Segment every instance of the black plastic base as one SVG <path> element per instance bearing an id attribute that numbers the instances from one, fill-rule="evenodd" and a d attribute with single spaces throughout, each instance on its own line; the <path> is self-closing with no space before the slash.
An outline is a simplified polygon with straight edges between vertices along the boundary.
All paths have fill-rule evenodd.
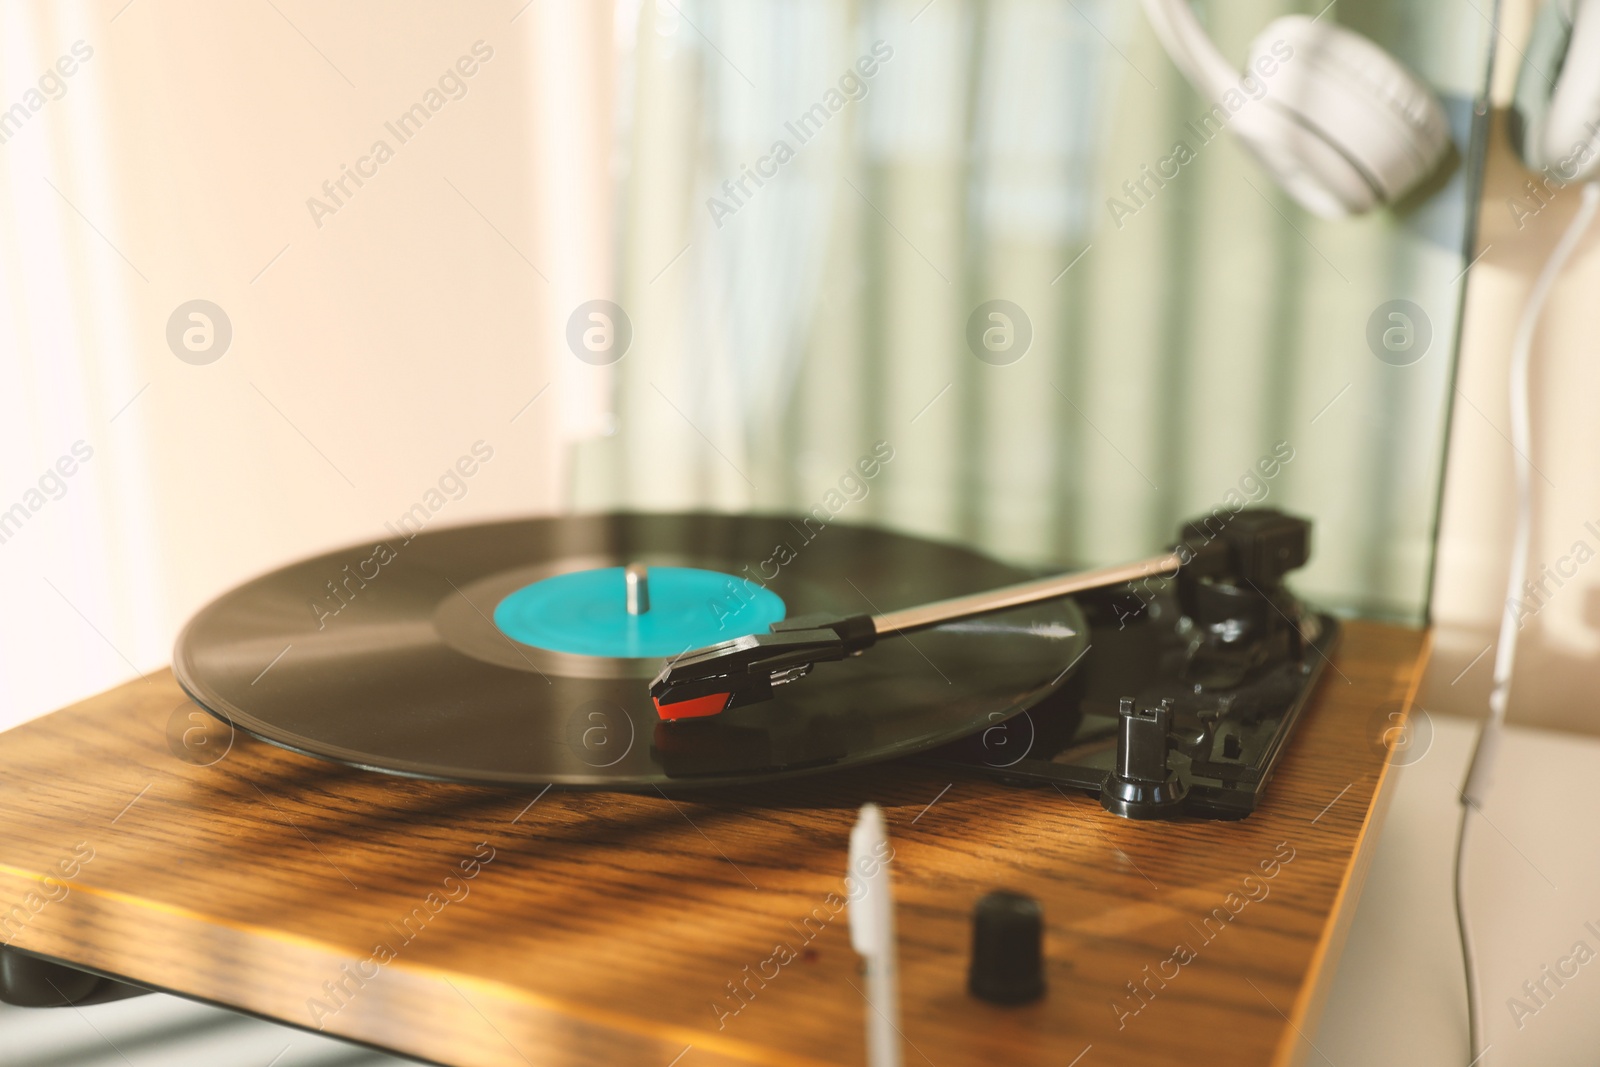
<path id="1" fill-rule="evenodd" d="M 1108 590 L 1075 597 L 1090 622 L 1090 648 L 1060 691 L 1019 715 L 917 760 L 953 771 L 975 772 L 1015 785 L 1080 791 L 1102 799 L 1108 811 L 1131 818 L 1242 819 L 1255 810 L 1316 683 L 1338 644 L 1339 624 L 1332 616 L 1307 611 L 1285 593 L 1272 603 L 1269 622 L 1275 631 L 1262 640 L 1221 647 L 1207 640 L 1207 631 L 1184 616 L 1171 583 L 1151 583 L 1135 591 Z M 1120 704 L 1131 697 L 1140 708 L 1168 701 L 1171 713 L 1169 770 L 1183 791 L 1161 789 L 1154 795 L 1125 795 L 1116 783 Z"/>
<path id="2" fill-rule="evenodd" d="M 1174 774 L 1162 783 L 1138 782 L 1120 778 L 1113 774 L 1107 776 L 1100 792 L 1101 805 L 1108 811 L 1128 819 L 1157 819 L 1170 817 L 1186 797 L 1187 790 Z"/>

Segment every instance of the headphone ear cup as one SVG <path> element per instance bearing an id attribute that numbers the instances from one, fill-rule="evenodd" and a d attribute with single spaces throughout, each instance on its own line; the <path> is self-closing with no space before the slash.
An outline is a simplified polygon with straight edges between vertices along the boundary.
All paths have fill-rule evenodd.
<path id="1" fill-rule="evenodd" d="M 1252 44 L 1248 77 L 1263 87 L 1267 105 L 1319 139 L 1370 187 L 1371 198 L 1350 198 L 1348 211 L 1359 211 L 1375 202 L 1395 202 L 1434 172 L 1447 156 L 1451 144 L 1448 118 L 1433 91 L 1379 46 L 1350 30 L 1303 16 L 1288 16 L 1272 22 Z M 1343 167 L 1327 173 L 1331 185 L 1347 185 Z"/>
<path id="2" fill-rule="evenodd" d="M 1376 191 L 1358 169 L 1326 140 L 1280 110 L 1254 105 L 1241 111 L 1230 128 L 1242 144 L 1300 207 L 1324 219 L 1338 219 L 1372 210 L 1380 203 Z"/>
<path id="3" fill-rule="evenodd" d="M 1554 162 L 1545 156 L 1543 136 L 1556 82 L 1570 47 L 1573 27 L 1570 10 L 1560 3 L 1546 2 L 1535 18 L 1524 53 L 1508 118 L 1508 133 L 1513 147 L 1525 165 L 1534 170 L 1543 170 Z"/>
<path id="4" fill-rule="evenodd" d="M 1554 45 L 1545 40 L 1535 40 L 1536 47 L 1550 49 L 1539 69 L 1532 69 L 1536 54 L 1531 48 L 1518 81 L 1514 115 L 1523 106 L 1525 85 L 1537 112 L 1531 122 L 1518 122 L 1518 148 L 1525 161 L 1535 169 L 1550 170 L 1562 181 L 1590 181 L 1600 174 L 1600 65 L 1600 1 L 1578 0 L 1571 6 L 1571 20 L 1561 27 L 1565 14 L 1555 3 L 1547 6 L 1534 30 L 1537 39 L 1542 31 L 1556 38 Z M 1555 34 L 1545 29 L 1551 16 L 1565 33 Z"/>

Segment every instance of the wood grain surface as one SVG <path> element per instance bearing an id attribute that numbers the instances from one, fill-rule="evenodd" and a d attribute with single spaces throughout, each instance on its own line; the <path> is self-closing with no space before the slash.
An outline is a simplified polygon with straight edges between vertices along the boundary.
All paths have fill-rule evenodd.
<path id="1" fill-rule="evenodd" d="M 0 735 L 0 941 L 100 971 L 450 1065 L 863 1064 L 864 987 L 841 907 L 848 832 L 861 802 L 884 806 L 894 850 L 907 1065 L 1279 1065 L 1317 1057 L 1307 1044 L 1362 881 L 1383 806 L 1386 754 L 1378 735 L 1410 701 L 1427 647 L 1424 632 L 1352 622 L 1259 813 L 1240 823 L 1133 823 L 1109 816 L 1090 797 L 1017 789 L 903 763 L 690 799 L 550 791 L 522 794 L 417 781 L 335 767 L 249 739 L 193 734 L 192 706 L 164 671 Z M 1049 993 L 1023 1008 L 996 1008 L 965 995 L 971 906 L 996 886 L 1031 893 L 1044 904 Z"/>

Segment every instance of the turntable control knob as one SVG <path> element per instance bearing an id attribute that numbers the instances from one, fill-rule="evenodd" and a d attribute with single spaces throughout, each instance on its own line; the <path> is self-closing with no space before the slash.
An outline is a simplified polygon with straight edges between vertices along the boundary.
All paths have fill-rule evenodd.
<path id="1" fill-rule="evenodd" d="M 968 990 L 971 995 L 996 1004 L 1013 1005 L 1035 1000 L 1045 992 L 1042 945 L 1043 935 L 1042 909 L 1034 898 L 1013 891 L 995 890 L 979 899 L 974 911 L 972 954 L 969 972 Z"/>
<path id="2" fill-rule="evenodd" d="M 646 565 L 636 563 L 627 565 L 624 573 L 626 588 L 626 604 L 628 615 L 642 615 L 649 612 L 648 569 Z"/>

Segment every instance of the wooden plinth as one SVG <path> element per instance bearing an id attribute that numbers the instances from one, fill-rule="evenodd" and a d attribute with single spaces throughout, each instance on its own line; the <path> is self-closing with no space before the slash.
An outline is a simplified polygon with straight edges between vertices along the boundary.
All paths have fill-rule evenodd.
<path id="1" fill-rule="evenodd" d="M 1385 801 L 1385 753 L 1374 738 L 1410 701 L 1426 652 L 1424 632 L 1353 622 L 1258 813 L 1241 823 L 1132 823 L 1109 816 L 1090 798 L 1011 788 L 903 764 L 685 799 L 579 793 L 520 794 L 402 779 L 335 767 L 238 735 L 223 759 L 204 767 L 181 741 L 191 706 L 166 671 L 0 734 L 0 942 L 100 971 L 448 1064 L 724 1064 L 863 1064 L 863 984 L 840 899 L 849 829 L 863 801 L 884 806 L 894 850 L 907 1065 L 1274 1065 L 1300 1062 L 1352 913 Z M 996 886 L 1035 895 L 1046 912 L 1049 994 L 1036 1004 L 1005 1010 L 965 995 L 972 904 Z"/>

